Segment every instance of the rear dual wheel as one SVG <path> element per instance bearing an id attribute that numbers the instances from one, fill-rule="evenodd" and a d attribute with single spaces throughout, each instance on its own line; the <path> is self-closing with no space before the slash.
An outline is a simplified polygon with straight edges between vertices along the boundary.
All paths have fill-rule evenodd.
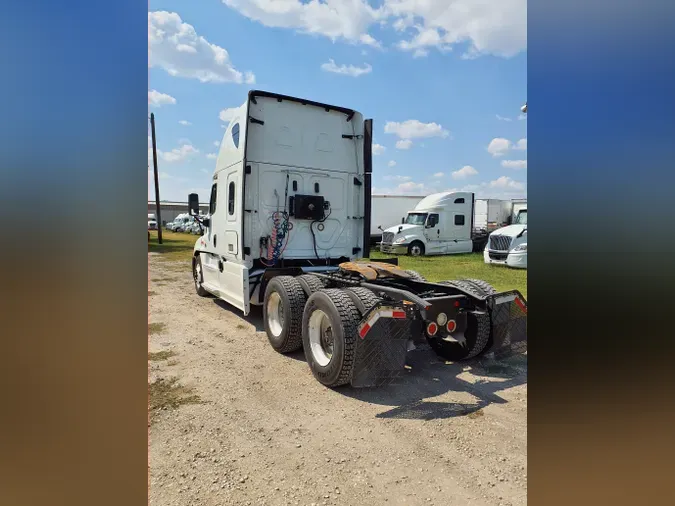
<path id="1" fill-rule="evenodd" d="M 346 290 L 336 289 L 326 289 L 314 293 L 309 298 L 305 307 L 302 322 L 302 339 L 306 359 L 315 378 L 325 386 L 336 387 L 347 384 L 351 381 L 355 356 L 357 329 L 362 314 Z"/>
<path id="2" fill-rule="evenodd" d="M 301 330 L 303 309 L 307 298 L 302 286 L 298 280 L 291 276 L 277 276 L 270 281 L 265 291 L 263 307 L 263 317 L 265 329 L 270 343 L 275 350 L 281 353 L 289 353 L 299 350 L 302 346 Z"/>
<path id="3" fill-rule="evenodd" d="M 427 337 L 427 341 L 433 350 L 441 357 L 450 361 L 467 360 L 479 356 L 491 347 L 491 325 L 489 313 L 477 312 L 467 312 L 467 327 L 463 335 L 464 343 L 445 341 L 440 336 L 432 337 Z M 463 279 L 461 280 L 446 281 L 439 283 L 454 286 L 480 297 L 484 297 L 498 292 L 486 281 L 471 279 Z"/>

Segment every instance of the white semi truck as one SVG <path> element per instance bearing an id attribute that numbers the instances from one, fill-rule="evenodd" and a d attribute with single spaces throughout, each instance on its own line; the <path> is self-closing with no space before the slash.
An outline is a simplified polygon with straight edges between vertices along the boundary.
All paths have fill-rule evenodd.
<path id="1" fill-rule="evenodd" d="M 381 241 L 383 231 L 390 227 L 401 223 L 410 209 L 414 208 L 425 196 L 389 195 L 372 195 L 371 204 L 371 244 Z"/>
<path id="2" fill-rule="evenodd" d="M 407 254 L 413 256 L 436 255 L 467 253 L 474 251 L 482 251 L 486 243 L 489 231 L 507 224 L 510 217 L 510 203 L 494 199 L 484 200 L 476 200 L 472 192 L 443 192 L 430 195 L 421 200 L 413 210 L 408 212 L 404 222 L 384 231 L 380 248 L 383 253 L 394 254 Z"/>
<path id="3" fill-rule="evenodd" d="M 484 251 L 484 262 L 490 264 L 499 264 L 517 268 L 527 269 L 527 205 L 526 201 L 518 201 L 514 203 L 514 210 L 513 223 L 507 227 L 501 228 L 491 233 Z"/>
<path id="4" fill-rule="evenodd" d="M 265 330 L 271 346 L 282 354 L 302 349 L 315 379 L 327 386 L 372 386 L 390 382 L 404 371 L 406 353 L 416 341 L 426 341 L 445 360 L 463 360 L 525 340 L 527 304 L 518 290 L 499 293 L 481 280 L 459 280 L 430 283 L 417 273 L 400 269 L 395 259 L 388 262 L 359 261 L 369 255 L 371 211 L 372 121 L 352 109 L 261 91 L 250 91 L 246 102 L 237 109 L 224 134 L 213 177 L 208 217 L 199 217 L 199 196 L 189 194 L 188 209 L 205 230 L 195 244 L 192 267 L 195 290 L 199 296 L 216 296 L 248 315 L 252 306 L 261 306 Z"/>

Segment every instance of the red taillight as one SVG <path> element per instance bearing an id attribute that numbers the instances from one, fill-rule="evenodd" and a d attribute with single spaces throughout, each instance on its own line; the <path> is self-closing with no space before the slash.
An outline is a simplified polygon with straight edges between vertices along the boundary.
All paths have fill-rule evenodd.
<path id="1" fill-rule="evenodd" d="M 449 320 L 446 327 L 448 333 L 451 333 L 455 331 L 457 327 L 456 322 L 453 320 Z"/>
<path id="2" fill-rule="evenodd" d="M 428 335 L 433 336 L 437 333 L 438 329 L 438 327 L 436 323 L 434 322 L 430 322 L 427 327 L 427 331 Z"/>
<path id="3" fill-rule="evenodd" d="M 527 308 L 522 300 L 518 297 L 515 298 L 515 303 L 519 306 L 522 311 L 522 312 L 527 314 Z"/>
<path id="4" fill-rule="evenodd" d="M 405 311 L 396 311 L 396 310 L 392 312 L 392 317 L 396 319 L 404 319 L 406 318 L 406 314 Z"/>
<path id="5" fill-rule="evenodd" d="M 459 307 L 460 306 L 460 302 L 459 301 L 455 301 L 454 304 L 455 307 Z"/>

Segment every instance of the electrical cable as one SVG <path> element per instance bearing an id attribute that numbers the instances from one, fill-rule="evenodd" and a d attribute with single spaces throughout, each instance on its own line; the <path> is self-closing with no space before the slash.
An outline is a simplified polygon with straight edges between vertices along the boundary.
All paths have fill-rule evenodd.
<path id="1" fill-rule="evenodd" d="M 313 241 L 313 248 L 317 259 L 321 260 L 321 259 L 318 254 L 316 242 L 316 237 L 313 229 L 313 225 L 316 223 L 322 223 L 326 221 L 331 214 L 333 209 L 329 207 L 328 211 L 330 211 L 328 213 L 323 219 L 319 220 L 312 221 L 310 225 L 310 231 L 312 235 Z"/>

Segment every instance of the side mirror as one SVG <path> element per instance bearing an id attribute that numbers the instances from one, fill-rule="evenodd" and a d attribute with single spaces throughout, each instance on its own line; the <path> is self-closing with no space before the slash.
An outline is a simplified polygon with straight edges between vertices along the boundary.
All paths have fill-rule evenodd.
<path id="1" fill-rule="evenodd" d="M 199 215 L 199 203 L 198 194 L 194 193 L 190 193 L 188 197 L 188 206 L 189 214 L 192 215 Z"/>
<path id="2" fill-rule="evenodd" d="M 381 226 L 382 225 L 378 225 L 378 227 L 377 228 L 382 231 L 384 231 Z"/>
<path id="3" fill-rule="evenodd" d="M 405 222 L 405 217 L 401 218 L 401 224 L 404 224 Z"/>

